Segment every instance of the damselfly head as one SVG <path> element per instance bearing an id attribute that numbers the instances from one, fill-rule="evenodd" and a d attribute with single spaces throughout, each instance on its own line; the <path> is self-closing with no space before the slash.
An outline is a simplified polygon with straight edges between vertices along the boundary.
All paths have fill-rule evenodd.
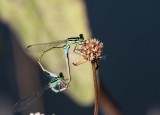
<path id="1" fill-rule="evenodd" d="M 60 78 L 64 78 L 64 76 L 62 72 L 60 72 L 59 75 Z"/>
<path id="2" fill-rule="evenodd" d="M 79 37 L 79 39 L 83 41 L 84 39 L 83 34 L 80 34 Z"/>

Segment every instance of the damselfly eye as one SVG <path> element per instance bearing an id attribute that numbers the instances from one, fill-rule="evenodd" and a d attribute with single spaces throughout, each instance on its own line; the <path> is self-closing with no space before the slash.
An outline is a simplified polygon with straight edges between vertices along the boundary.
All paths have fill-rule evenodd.
<path id="1" fill-rule="evenodd" d="M 81 34 L 79 35 L 80 39 L 84 40 L 82 39 L 84 39 L 83 34 Z"/>
<path id="2" fill-rule="evenodd" d="M 64 78 L 64 76 L 62 72 L 60 72 L 59 75 L 60 78 Z"/>

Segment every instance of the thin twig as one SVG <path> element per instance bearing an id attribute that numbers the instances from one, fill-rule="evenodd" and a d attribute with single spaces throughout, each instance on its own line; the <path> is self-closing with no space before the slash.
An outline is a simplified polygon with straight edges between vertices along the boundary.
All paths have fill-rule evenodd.
<path id="1" fill-rule="evenodd" d="M 94 111 L 94 115 L 98 115 L 98 100 L 99 102 L 98 98 L 99 92 L 98 83 L 96 71 L 95 64 L 97 64 L 93 61 L 91 61 L 93 74 L 94 87 L 95 95 L 95 102 Z"/>

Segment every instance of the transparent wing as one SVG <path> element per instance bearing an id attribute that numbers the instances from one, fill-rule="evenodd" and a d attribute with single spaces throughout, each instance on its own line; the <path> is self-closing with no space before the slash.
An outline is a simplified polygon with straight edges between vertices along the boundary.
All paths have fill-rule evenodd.
<path id="1" fill-rule="evenodd" d="M 20 112 L 26 109 L 38 100 L 40 96 L 44 93 L 44 91 L 48 89 L 48 85 L 46 86 L 42 89 L 39 91 L 35 93 L 31 96 L 25 99 L 21 100 L 21 101 L 16 103 L 14 106 L 13 111 L 15 113 Z"/>
<path id="2" fill-rule="evenodd" d="M 65 40 L 61 40 L 48 43 L 36 44 L 31 45 L 27 46 L 27 50 L 35 51 L 38 52 L 42 52 L 47 51 L 54 48 L 59 47 L 63 47 L 67 41 L 67 39 Z"/>

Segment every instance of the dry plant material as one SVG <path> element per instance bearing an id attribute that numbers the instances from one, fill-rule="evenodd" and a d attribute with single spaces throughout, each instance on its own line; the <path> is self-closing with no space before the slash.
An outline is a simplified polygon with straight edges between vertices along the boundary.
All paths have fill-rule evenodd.
<path id="1" fill-rule="evenodd" d="M 82 46 L 81 54 L 84 59 L 86 60 L 93 61 L 97 61 L 102 58 L 102 53 L 103 43 L 95 39 L 90 39 L 86 40 Z"/>
<path id="2" fill-rule="evenodd" d="M 98 115 L 98 105 L 99 99 L 98 101 L 99 90 L 97 76 L 96 69 L 98 65 L 98 61 L 102 58 L 102 55 L 103 43 L 99 41 L 96 39 L 89 39 L 85 41 L 82 45 L 81 54 L 83 58 L 83 59 L 76 63 L 72 63 L 76 66 L 79 65 L 88 61 L 91 61 L 93 74 L 94 85 L 95 95 L 95 102 L 94 115 Z"/>

